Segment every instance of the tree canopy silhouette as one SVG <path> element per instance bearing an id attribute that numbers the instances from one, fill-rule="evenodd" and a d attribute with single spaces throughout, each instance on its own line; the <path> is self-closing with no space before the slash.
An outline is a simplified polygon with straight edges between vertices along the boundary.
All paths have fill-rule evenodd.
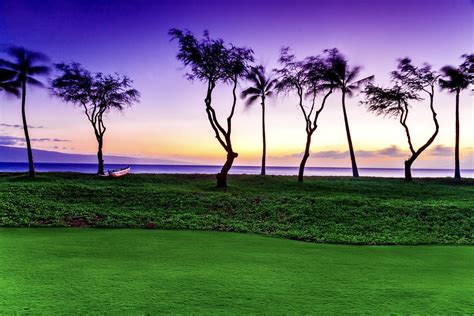
<path id="1" fill-rule="evenodd" d="M 459 146 L 460 128 L 460 123 L 459 116 L 460 112 L 459 105 L 459 98 L 461 91 L 467 89 L 469 85 L 473 83 L 474 63 L 474 53 L 469 55 L 463 55 L 464 61 L 459 67 L 445 66 L 441 69 L 442 76 L 439 80 L 439 84 L 442 90 L 446 90 L 451 93 L 455 93 L 455 172 L 454 179 L 461 179 L 460 164 L 460 150 Z"/>
<path id="2" fill-rule="evenodd" d="M 439 131 L 439 127 L 433 103 L 434 97 L 434 88 L 438 79 L 438 74 L 431 70 L 431 65 L 425 64 L 421 67 L 414 66 L 409 58 L 404 58 L 399 60 L 398 69 L 392 72 L 392 80 L 394 84 L 391 88 L 383 88 L 369 84 L 364 91 L 366 98 L 362 103 L 368 105 L 368 110 L 378 115 L 385 115 L 398 117 L 401 125 L 404 127 L 411 155 L 405 162 L 405 181 L 412 181 L 411 167 L 413 163 L 417 158 L 434 140 Z M 430 108 L 435 126 L 435 130 L 431 137 L 419 148 L 415 150 L 412 140 L 409 128 L 407 124 L 407 119 L 409 112 L 410 102 L 423 100 L 420 95 L 423 92 L 429 95 Z"/>
<path id="3" fill-rule="evenodd" d="M 0 68 L 0 91 L 4 91 L 7 94 L 13 95 L 17 97 L 21 96 L 20 95 L 19 88 L 17 84 L 14 80 L 16 76 L 16 72 L 4 68 Z"/>
<path id="4" fill-rule="evenodd" d="M 277 80 L 266 74 L 265 69 L 261 64 L 260 66 L 252 67 L 248 75 L 247 74 L 247 79 L 252 85 L 241 92 L 241 97 L 246 100 L 245 106 L 249 106 L 254 105 L 256 101 L 260 99 L 260 103 L 262 110 L 262 154 L 261 175 L 266 175 L 266 134 L 265 121 L 266 99 L 274 96 L 274 90 Z"/>
<path id="5" fill-rule="evenodd" d="M 328 54 L 328 59 L 331 65 L 331 70 L 330 74 L 336 90 L 340 90 L 341 92 L 343 114 L 351 161 L 353 177 L 359 177 L 359 174 L 355 154 L 353 147 L 345 101 L 346 101 L 346 96 L 352 97 L 355 92 L 359 90 L 365 85 L 373 81 L 374 76 L 369 76 L 362 79 L 358 79 L 361 70 L 361 66 L 350 67 L 346 58 L 335 48 L 324 51 Z"/>
<path id="6" fill-rule="evenodd" d="M 90 73 L 79 64 L 75 63 L 68 64 L 62 63 L 55 65 L 60 74 L 51 83 L 51 93 L 62 100 L 82 107 L 87 118 L 93 128 L 96 139 L 98 143 L 98 175 L 104 174 L 103 146 L 106 129 L 104 121 L 104 116 L 112 110 L 117 110 L 122 111 L 126 106 L 130 106 L 139 101 L 140 94 L 136 89 L 132 88 L 132 82 L 128 77 L 117 74 Z"/>
<path id="7" fill-rule="evenodd" d="M 298 99 L 298 106 L 302 113 L 305 121 L 306 143 L 298 174 L 298 181 L 303 183 L 304 169 L 307 161 L 310 155 L 310 151 L 312 135 L 316 131 L 318 119 L 325 106 L 327 98 L 331 95 L 334 89 L 334 85 L 333 81 L 328 56 L 310 56 L 303 60 L 297 60 L 295 55 L 291 54 L 289 48 L 286 47 L 281 50 L 279 61 L 283 68 L 276 70 L 278 77 L 278 82 L 275 88 L 280 92 L 286 92 L 284 93 L 296 92 Z M 319 94 L 323 95 L 320 106 L 316 109 L 316 98 Z"/>
<path id="8" fill-rule="evenodd" d="M 11 76 L 12 73 L 14 73 L 13 77 L 4 84 L 2 89 L 15 95 L 18 88 L 21 89 L 22 119 L 23 127 L 27 149 L 29 168 L 28 176 L 32 178 L 35 178 L 35 172 L 32 149 L 26 116 L 26 98 L 27 86 L 43 87 L 42 82 L 36 77 L 46 76 L 50 73 L 49 58 L 42 53 L 28 50 L 22 47 L 12 46 L 6 50 L 6 53 L 12 60 L 0 59 L 0 68 L 3 73 Z"/>
<path id="9" fill-rule="evenodd" d="M 204 37 L 199 40 L 190 32 L 177 29 L 172 29 L 168 32 L 172 40 L 177 40 L 179 48 L 176 58 L 191 70 L 186 75 L 188 80 L 205 82 L 207 89 L 206 96 L 204 101 L 207 117 L 219 143 L 223 147 L 227 154 L 227 159 L 221 170 L 217 175 L 217 187 L 227 187 L 227 175 L 234 161 L 238 156 L 232 146 L 231 136 L 232 130 L 232 119 L 234 115 L 237 99 L 236 91 L 239 80 L 243 79 L 247 75 L 249 68 L 249 64 L 254 61 L 252 49 L 230 45 L 225 45 L 222 39 L 211 39 L 208 33 L 204 31 Z M 212 103 L 212 97 L 214 90 L 219 83 L 224 84 L 230 84 L 232 88 L 232 100 L 230 112 L 226 120 L 227 124 L 226 129 L 220 121 L 219 121 Z"/>

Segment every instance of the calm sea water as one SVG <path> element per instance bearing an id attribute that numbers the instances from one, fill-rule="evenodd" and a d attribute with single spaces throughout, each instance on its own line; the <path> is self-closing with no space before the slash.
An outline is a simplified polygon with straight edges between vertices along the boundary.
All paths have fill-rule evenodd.
<path id="1" fill-rule="evenodd" d="M 215 174 L 219 172 L 221 166 L 203 165 L 132 165 L 131 172 L 134 173 L 185 174 Z M 66 172 L 95 173 L 97 169 L 96 164 L 49 163 L 36 163 L 35 165 L 37 172 Z M 305 171 L 305 175 L 310 176 L 352 176 L 351 168 L 306 167 Z M 382 177 L 404 177 L 404 169 L 386 168 L 360 168 L 359 172 L 361 176 Z M 413 169 L 412 173 L 414 177 L 452 177 L 454 173 L 451 169 Z M 25 172 L 29 169 L 27 163 L 0 163 L 0 172 Z M 267 167 L 267 174 L 272 175 L 297 175 L 298 171 L 298 167 Z M 234 166 L 229 173 L 236 174 L 260 174 L 260 167 L 256 166 Z M 462 176 L 468 178 L 474 178 L 474 169 L 463 169 L 461 172 Z M 104 169 L 117 169 L 125 166 L 124 165 L 114 164 L 106 164 Z"/>

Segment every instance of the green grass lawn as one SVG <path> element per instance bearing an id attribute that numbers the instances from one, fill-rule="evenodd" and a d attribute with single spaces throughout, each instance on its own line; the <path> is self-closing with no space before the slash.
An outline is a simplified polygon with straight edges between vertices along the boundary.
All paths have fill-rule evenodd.
<path id="1" fill-rule="evenodd" d="M 143 314 L 172 313 L 199 314 L 222 313 L 229 314 L 256 313 L 279 314 L 298 313 L 368 313 L 437 314 L 472 313 L 474 292 L 474 246 L 369 246 L 325 245 L 236 233 L 120 229 L 52 228 L 46 229 L 0 228 L 0 313 L 83 314 L 124 313 Z"/>
<path id="2" fill-rule="evenodd" d="M 297 182 L 295 177 L 230 176 L 230 187 L 224 190 L 215 188 L 215 179 L 213 175 L 132 175 L 118 179 L 101 178 L 93 175 L 64 173 L 42 174 L 33 181 L 19 174 L 0 174 L 0 226 L 65 226 L 120 227 L 207 230 L 248 232 L 321 243 L 376 244 L 474 244 L 474 180 L 465 180 L 459 184 L 449 179 L 418 179 L 411 183 L 406 183 L 401 179 L 325 177 L 308 177 L 303 184 Z"/>

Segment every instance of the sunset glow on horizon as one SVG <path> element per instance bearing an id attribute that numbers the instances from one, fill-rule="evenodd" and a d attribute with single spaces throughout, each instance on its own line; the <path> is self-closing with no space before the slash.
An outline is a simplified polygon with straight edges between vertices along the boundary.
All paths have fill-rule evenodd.
<path id="1" fill-rule="evenodd" d="M 253 48 L 257 62 L 266 66 L 268 70 L 278 67 L 278 57 L 281 46 L 290 46 L 298 58 L 320 54 L 324 49 L 336 47 L 346 56 L 351 66 L 359 65 L 363 67 L 361 78 L 374 74 L 376 84 L 387 85 L 399 58 L 409 56 L 417 66 L 426 61 L 437 70 L 446 65 L 458 66 L 461 62 L 461 55 L 472 51 L 473 3 L 467 0 L 439 1 L 296 1 L 293 5 L 286 1 L 204 1 L 206 6 L 199 5 L 200 1 L 139 1 L 143 5 L 135 5 L 127 1 L 86 3 L 79 1 L 26 1 L 2 0 L 0 4 L 0 45 L 18 45 L 47 54 L 53 62 L 78 62 L 93 72 L 120 73 L 129 76 L 142 95 L 140 103 L 123 111 L 110 113 L 106 119 L 105 154 L 169 159 L 185 163 L 220 164 L 225 160 L 225 153 L 217 142 L 207 120 L 204 105 L 205 85 L 186 81 L 186 70 L 176 59 L 177 45 L 167 36 L 170 28 L 188 29 L 200 37 L 204 30 L 209 30 L 211 38 L 222 38 L 225 42 Z M 96 153 L 97 145 L 92 129 L 80 109 L 50 96 L 47 89 L 28 89 L 28 121 L 34 148 L 69 153 Z M 359 103 L 361 96 L 346 99 L 350 126 L 359 166 L 401 168 L 409 152 L 403 128 L 396 119 L 375 116 Z M 267 165 L 296 166 L 301 159 L 305 140 L 304 122 L 294 95 L 271 98 L 267 110 Z M 313 138 L 312 153 L 307 166 L 351 167 L 341 107 L 341 93 L 330 95 Z M 434 143 L 415 163 L 414 168 L 453 168 L 455 95 L 436 89 L 435 105 L 440 123 L 440 131 Z M 233 125 L 233 145 L 238 155 L 235 165 L 258 165 L 261 158 L 261 113 L 258 105 L 247 108 L 239 98 Z M 20 100 L 2 95 L 0 99 L 0 145 L 20 146 L 23 130 L 14 125 L 21 125 Z M 461 93 L 461 168 L 474 169 L 474 109 L 471 90 Z M 412 108 L 408 120 L 416 148 L 424 143 L 434 131 L 428 104 L 426 99 Z M 223 119 L 229 114 L 231 98 L 229 87 L 217 86 L 214 100 L 218 116 Z M 238 92 L 249 85 L 242 82 Z"/>

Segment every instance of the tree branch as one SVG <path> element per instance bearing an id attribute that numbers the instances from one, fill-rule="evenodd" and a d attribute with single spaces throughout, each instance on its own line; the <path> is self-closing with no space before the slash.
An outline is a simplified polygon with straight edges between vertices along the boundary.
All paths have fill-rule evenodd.
<path id="1" fill-rule="evenodd" d="M 216 118 L 215 112 L 211 105 L 212 99 L 212 92 L 215 86 L 216 85 L 209 81 L 208 84 L 208 88 L 205 100 L 206 110 L 207 116 L 213 130 L 214 130 L 216 138 L 223 148 L 227 151 L 229 150 L 228 146 L 223 140 L 220 134 L 221 132 L 224 136 L 226 135 L 225 130 L 221 127 L 217 121 L 217 116 Z"/>
<path id="2" fill-rule="evenodd" d="M 436 137 L 439 131 L 439 124 L 437 118 L 437 114 L 435 110 L 434 109 L 434 87 L 432 87 L 430 95 L 430 109 L 432 113 L 432 117 L 435 124 L 435 131 L 425 144 L 419 148 L 413 156 L 413 160 L 415 160 L 424 150 L 430 146 Z"/>
<path id="3" fill-rule="evenodd" d="M 233 97 L 233 102 L 230 114 L 227 119 L 227 133 L 226 138 L 230 138 L 232 130 L 232 120 L 235 110 L 237 98 L 236 93 L 237 84 L 237 80 L 236 76 L 233 80 L 234 83 L 232 91 Z M 229 139 L 228 142 L 229 144 Z"/>
<path id="4" fill-rule="evenodd" d="M 412 154 L 412 157 L 415 153 L 415 152 L 411 139 L 411 137 L 408 126 L 407 126 L 406 122 L 408 115 L 408 106 L 405 102 L 404 107 L 403 109 L 401 106 L 402 112 L 400 116 L 400 124 L 404 127 L 406 134 L 409 146 L 409 148 Z"/>
<path id="5" fill-rule="evenodd" d="M 332 87 L 327 94 L 324 97 L 321 104 L 320 108 L 316 111 L 313 123 L 313 128 L 312 126 L 313 131 L 316 130 L 317 126 L 317 121 L 319 116 L 323 109 L 324 109 L 327 98 L 332 94 L 333 90 Z"/>

